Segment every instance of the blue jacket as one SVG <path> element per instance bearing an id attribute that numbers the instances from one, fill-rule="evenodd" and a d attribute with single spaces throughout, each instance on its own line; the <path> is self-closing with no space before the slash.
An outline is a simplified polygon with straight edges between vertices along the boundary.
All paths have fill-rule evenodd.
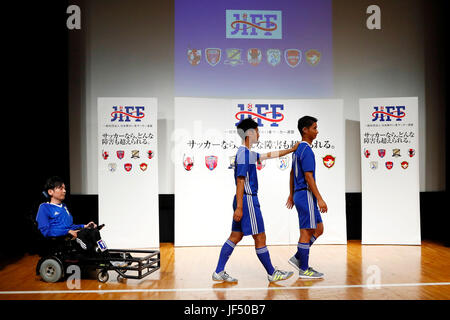
<path id="1" fill-rule="evenodd" d="M 64 204 L 59 205 L 48 203 L 42 203 L 39 208 L 36 218 L 38 224 L 38 228 L 45 237 L 55 237 L 67 235 L 69 230 L 73 230 L 82 229 L 85 225 L 77 225 L 73 224 L 73 219 L 67 208 Z"/>

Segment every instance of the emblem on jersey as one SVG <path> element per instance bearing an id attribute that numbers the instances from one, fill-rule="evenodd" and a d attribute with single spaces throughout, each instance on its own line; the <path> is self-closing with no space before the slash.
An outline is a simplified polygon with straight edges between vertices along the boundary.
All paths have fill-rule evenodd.
<path id="1" fill-rule="evenodd" d="M 131 153 L 132 153 L 131 157 L 132 159 L 136 159 L 140 158 L 139 154 L 139 150 L 132 150 Z"/>
<path id="2" fill-rule="evenodd" d="M 286 156 L 284 156 L 279 158 L 278 168 L 283 171 L 287 169 L 289 166 L 290 160 L 289 162 L 290 157 Z"/>
<path id="3" fill-rule="evenodd" d="M 285 60 L 288 65 L 293 68 L 297 67 L 300 64 L 301 60 L 301 51 L 297 49 L 286 49 L 284 53 Z"/>
<path id="4" fill-rule="evenodd" d="M 393 149 L 393 153 L 392 157 L 398 158 L 396 157 L 401 157 L 400 150 L 401 149 Z"/>
<path id="5" fill-rule="evenodd" d="M 409 157 L 411 157 L 412 158 L 415 154 L 415 149 L 409 149 L 408 151 Z"/>
<path id="6" fill-rule="evenodd" d="M 132 168 L 132 164 L 131 163 L 128 163 L 124 164 L 124 167 L 125 171 L 130 172 Z"/>
<path id="7" fill-rule="evenodd" d="M 262 160 L 257 160 L 256 164 L 256 168 L 259 170 L 261 170 L 265 167 L 266 163 L 266 161 L 265 160 L 261 161 Z"/>
<path id="8" fill-rule="evenodd" d="M 106 159 L 104 160 L 108 159 L 109 155 L 107 151 L 103 151 L 102 154 L 103 159 Z"/>
<path id="9" fill-rule="evenodd" d="M 206 56 L 206 60 L 208 63 L 209 64 L 214 67 L 215 66 L 220 62 L 221 58 L 221 49 L 217 48 L 207 48 L 205 51 Z"/>
<path id="10" fill-rule="evenodd" d="M 334 157 L 331 155 L 325 155 L 327 156 L 323 157 L 323 165 L 324 163 L 325 167 L 330 168 L 334 166 L 335 162 L 335 157 Z"/>
<path id="11" fill-rule="evenodd" d="M 365 149 L 364 150 L 364 156 L 367 158 L 369 158 L 371 154 L 370 151 L 371 150 Z"/>
<path id="12" fill-rule="evenodd" d="M 394 164 L 393 163 L 392 161 L 389 161 L 385 163 L 387 169 L 390 170 L 392 169 Z"/>
<path id="13" fill-rule="evenodd" d="M 205 163 L 207 168 L 212 171 L 213 170 L 217 167 L 218 159 L 218 157 L 216 156 L 205 156 Z"/>
<path id="14" fill-rule="evenodd" d="M 233 66 L 240 65 L 244 62 L 241 59 L 241 55 L 242 49 L 232 48 L 230 49 L 226 49 L 227 58 L 228 59 L 224 61 L 224 65 L 225 64 Z"/>
<path id="15" fill-rule="evenodd" d="M 149 150 L 147 153 L 149 159 L 152 159 L 154 155 L 152 150 Z"/>
<path id="16" fill-rule="evenodd" d="M 123 159 L 124 157 L 125 152 L 122 150 L 120 150 L 116 152 L 118 159 Z"/>
<path id="17" fill-rule="evenodd" d="M 188 60 L 191 65 L 195 66 L 199 64 L 201 59 L 201 50 L 197 49 L 189 49 L 187 52 L 187 54 Z"/>
<path id="18" fill-rule="evenodd" d="M 247 59 L 249 63 L 253 66 L 255 66 L 259 65 L 262 59 L 262 53 L 260 49 L 254 48 L 250 48 L 247 52 Z"/>
<path id="19" fill-rule="evenodd" d="M 267 56 L 267 61 L 270 65 L 275 66 L 279 64 L 281 60 L 281 54 L 280 50 L 276 49 L 268 49 L 266 54 Z"/>
<path id="20" fill-rule="evenodd" d="M 378 162 L 376 161 L 371 161 L 370 164 L 369 163 L 371 169 L 374 170 L 378 169 Z"/>
<path id="21" fill-rule="evenodd" d="M 146 171 L 148 166 L 146 163 L 142 163 L 140 164 L 140 168 L 142 171 Z"/>
<path id="22" fill-rule="evenodd" d="M 191 171 L 191 170 L 194 165 L 194 158 L 192 157 L 183 155 L 183 165 L 186 171 Z"/>
<path id="23" fill-rule="evenodd" d="M 384 149 L 380 149 L 379 148 L 378 153 L 381 158 L 385 157 L 386 153 L 386 150 Z"/>
<path id="24" fill-rule="evenodd" d="M 108 166 L 108 170 L 111 172 L 115 172 L 117 168 L 117 164 L 115 163 L 109 163 Z"/>
<path id="25" fill-rule="evenodd" d="M 321 58 L 321 54 L 319 51 L 312 49 L 308 51 L 305 54 L 307 62 L 312 66 L 316 66 L 319 62 Z"/>
<path id="26" fill-rule="evenodd" d="M 234 156 L 230 156 L 229 158 L 230 164 L 228 168 L 229 169 L 234 169 L 236 165 L 235 162 L 236 157 Z"/>

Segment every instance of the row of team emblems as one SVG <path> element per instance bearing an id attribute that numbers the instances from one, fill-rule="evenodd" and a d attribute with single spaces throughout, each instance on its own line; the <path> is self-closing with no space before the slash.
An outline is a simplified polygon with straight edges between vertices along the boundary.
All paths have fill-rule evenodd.
<path id="1" fill-rule="evenodd" d="M 282 171 L 289 169 L 291 156 L 284 156 L 275 160 L 276 166 Z M 205 162 L 206 168 L 212 171 L 217 167 L 219 158 L 213 155 L 205 156 Z M 183 155 L 183 166 L 186 171 L 191 171 L 194 166 L 194 157 L 190 155 Z M 331 155 L 327 155 L 322 158 L 324 166 L 329 169 L 333 167 L 335 163 L 336 158 Z M 259 171 L 266 167 L 266 160 L 258 160 L 256 163 L 256 167 Z M 229 156 L 228 159 L 229 162 L 228 169 L 234 169 L 236 164 L 235 163 L 235 156 Z"/>
<path id="2" fill-rule="evenodd" d="M 397 158 L 402 157 L 401 149 L 399 148 L 396 148 L 392 149 L 392 156 L 393 158 Z M 385 149 L 378 149 L 378 155 L 380 158 L 384 158 L 387 154 L 387 150 Z M 371 151 L 370 149 L 365 148 L 363 153 L 366 158 L 370 158 L 372 156 Z M 415 149 L 409 148 L 407 151 L 407 155 L 411 158 L 415 156 L 416 152 L 415 153 Z"/>
<path id="3" fill-rule="evenodd" d="M 387 161 L 384 163 L 384 167 L 388 170 L 392 170 L 395 166 L 394 162 L 392 161 Z M 369 167 L 373 170 L 377 170 L 379 168 L 379 164 L 378 161 L 370 161 L 369 163 Z M 403 161 L 400 163 L 400 167 L 405 170 L 408 169 L 409 165 L 409 162 L 407 161 Z"/>
<path id="4" fill-rule="evenodd" d="M 123 170 L 127 171 L 125 172 L 130 172 L 135 168 L 132 163 L 127 163 L 123 164 Z M 108 171 L 112 172 L 116 172 L 118 170 L 118 166 L 117 163 L 109 163 L 108 166 Z M 146 163 L 140 163 L 137 167 L 142 171 L 146 171 L 148 167 L 148 164 Z"/>
<path id="5" fill-rule="evenodd" d="M 128 153 L 124 150 L 117 150 L 115 154 L 116 158 L 120 160 L 130 157 L 132 159 L 140 159 L 141 157 L 145 157 L 151 160 L 154 156 L 154 152 L 151 150 L 146 150 L 145 152 L 145 156 L 143 156 L 140 150 L 131 150 L 128 156 Z M 102 152 L 102 156 L 104 160 L 110 159 L 111 155 L 108 151 L 103 150 Z"/>
<path id="6" fill-rule="evenodd" d="M 234 66 L 242 65 L 246 61 L 253 66 L 258 66 L 263 60 L 263 50 L 256 48 L 251 48 L 246 50 L 237 48 L 229 48 L 225 50 L 226 57 L 222 59 L 224 54 L 221 48 L 207 48 L 205 51 L 205 59 L 208 64 L 214 67 L 223 60 L 223 63 L 227 65 Z M 298 49 L 284 49 L 284 59 L 287 65 L 293 68 L 297 67 L 302 62 L 302 51 Z M 280 64 L 282 60 L 282 51 L 279 49 L 267 49 L 265 52 L 265 61 L 270 65 L 274 67 Z M 188 61 L 191 65 L 196 66 L 200 64 L 202 60 L 202 49 L 187 49 L 187 57 Z M 305 59 L 311 66 L 315 66 L 321 61 L 321 54 L 318 50 L 312 49 L 305 52 Z"/>

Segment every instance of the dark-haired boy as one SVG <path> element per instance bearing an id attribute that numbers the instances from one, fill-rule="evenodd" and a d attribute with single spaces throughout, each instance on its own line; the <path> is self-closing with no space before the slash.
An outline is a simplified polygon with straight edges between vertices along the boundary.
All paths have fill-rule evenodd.
<path id="1" fill-rule="evenodd" d="M 312 141 L 316 138 L 318 133 L 317 126 L 317 118 L 306 116 L 298 119 L 298 129 L 302 136 L 302 140 L 299 146 L 292 156 L 293 158 L 289 184 L 290 192 L 286 205 L 290 210 L 295 205 L 298 213 L 300 230 L 300 236 L 297 248 L 297 253 L 289 259 L 289 263 L 299 271 L 299 278 L 316 279 L 323 278 L 323 273 L 318 272 L 309 266 L 309 253 L 310 247 L 314 242 L 323 232 L 323 225 L 320 212 L 324 213 L 328 210 L 326 204 L 318 190 L 315 180 L 315 158 L 311 147 Z"/>
<path id="2" fill-rule="evenodd" d="M 269 252 L 266 246 L 266 238 L 263 219 L 257 195 L 258 189 L 258 184 L 256 166 L 257 162 L 286 155 L 296 150 L 298 143 L 291 149 L 261 154 L 250 150 L 253 144 L 257 143 L 259 138 L 258 124 L 253 120 L 248 118 L 241 121 L 237 127 L 238 132 L 243 141 L 243 145 L 239 147 L 235 159 L 235 167 L 234 172 L 236 187 L 236 193 L 233 203 L 233 208 L 234 212 L 232 226 L 232 231 L 230 236 L 223 246 L 220 253 L 218 264 L 211 278 L 216 281 L 237 282 L 237 279 L 230 276 L 224 271 L 225 265 L 237 244 L 245 236 L 252 235 L 253 239 L 254 237 L 256 253 L 267 272 L 269 281 L 273 282 L 287 279 L 292 276 L 293 272 L 275 269 L 272 265 Z"/>

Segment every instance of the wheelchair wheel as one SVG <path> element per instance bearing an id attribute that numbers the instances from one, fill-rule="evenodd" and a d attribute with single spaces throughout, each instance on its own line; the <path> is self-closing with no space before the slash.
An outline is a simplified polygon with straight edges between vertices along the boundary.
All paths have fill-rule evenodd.
<path id="1" fill-rule="evenodd" d="M 49 282 L 51 283 L 59 281 L 63 276 L 63 268 L 60 262 L 54 259 L 50 258 L 45 260 L 44 260 L 41 265 L 39 271 L 39 273 L 41 277 L 45 282 Z"/>
<path id="2" fill-rule="evenodd" d="M 97 280 L 102 283 L 106 283 L 109 279 L 109 275 L 107 270 L 106 269 L 102 269 L 98 271 L 97 276 Z"/>

